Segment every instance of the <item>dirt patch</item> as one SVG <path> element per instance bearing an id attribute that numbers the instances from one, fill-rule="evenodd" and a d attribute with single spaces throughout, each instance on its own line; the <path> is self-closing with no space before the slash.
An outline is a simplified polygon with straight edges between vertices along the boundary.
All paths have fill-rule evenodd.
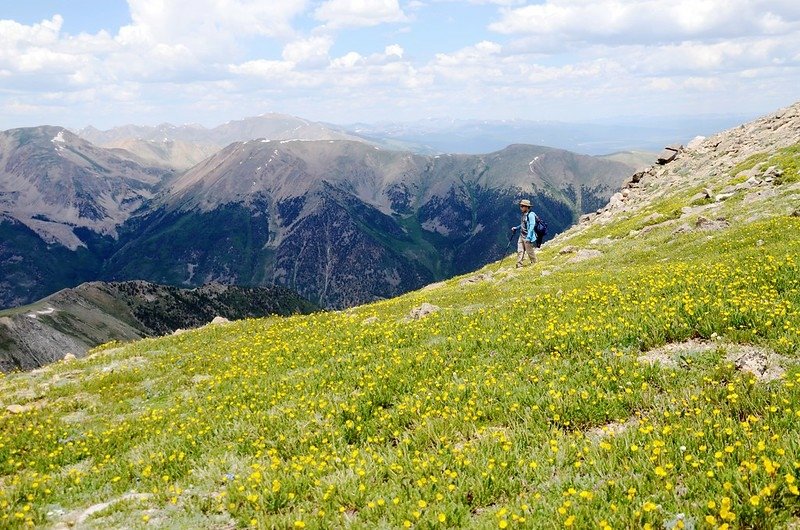
<path id="1" fill-rule="evenodd" d="M 669 368 L 678 368 L 681 364 L 681 359 L 685 357 L 692 357 L 702 353 L 718 349 L 726 352 L 725 361 L 732 363 L 737 371 L 753 374 L 759 382 L 767 382 L 779 379 L 785 374 L 785 365 L 793 362 L 768 349 L 749 345 L 695 340 L 690 340 L 685 342 L 669 344 L 652 350 L 638 357 L 637 362 L 649 364 L 657 364 Z"/>
<path id="2" fill-rule="evenodd" d="M 84 510 L 70 516 L 68 520 L 73 521 L 74 526 L 79 526 L 84 524 L 88 518 L 94 514 L 102 511 L 115 504 L 120 502 L 133 500 L 137 501 L 146 500 L 152 497 L 152 494 L 140 493 L 129 493 L 117 498 L 106 502 L 95 504 Z"/>
<path id="3" fill-rule="evenodd" d="M 147 358 L 139 356 L 113 361 L 102 368 L 101 371 L 106 373 L 129 368 L 141 367 L 145 365 L 150 361 Z"/>
<path id="4" fill-rule="evenodd" d="M 636 358 L 640 363 L 653 364 L 658 364 L 665 367 L 674 368 L 678 368 L 681 357 L 688 357 L 718 348 L 717 343 L 694 340 L 688 341 L 679 343 L 672 343 L 649 351 Z"/>
<path id="5" fill-rule="evenodd" d="M 62 422 L 70 424 L 80 424 L 85 422 L 89 418 L 89 414 L 84 410 L 78 410 L 73 412 L 72 412 L 65 415 L 60 418 Z"/>
<path id="6" fill-rule="evenodd" d="M 634 418 L 631 418 L 623 422 L 615 421 L 602 426 L 593 428 L 586 431 L 585 436 L 595 444 L 604 438 L 611 436 L 616 436 L 621 434 L 634 427 L 638 426 L 638 419 Z"/>
<path id="7" fill-rule="evenodd" d="M 580 249 L 576 255 L 568 260 L 567 263 L 577 263 L 598 257 L 602 255 L 602 251 L 591 249 Z"/>

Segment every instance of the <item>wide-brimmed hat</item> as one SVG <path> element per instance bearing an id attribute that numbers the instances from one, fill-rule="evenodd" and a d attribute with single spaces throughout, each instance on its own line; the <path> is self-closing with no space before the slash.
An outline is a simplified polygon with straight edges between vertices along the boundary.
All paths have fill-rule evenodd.
<path id="1" fill-rule="evenodd" d="M 531 203 L 528 199 L 524 199 L 519 202 L 520 207 L 521 206 L 524 206 L 531 207 Z"/>

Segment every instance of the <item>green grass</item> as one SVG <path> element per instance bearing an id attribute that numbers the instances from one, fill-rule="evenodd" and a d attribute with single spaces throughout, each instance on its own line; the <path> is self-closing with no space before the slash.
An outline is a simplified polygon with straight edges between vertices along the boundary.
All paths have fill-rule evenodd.
<path id="1" fill-rule="evenodd" d="M 489 266 L 495 280 L 462 286 L 456 278 L 439 287 L 341 312 L 243 321 L 100 350 L 83 360 L 50 366 L 33 374 L 11 374 L 0 380 L 2 405 L 39 403 L 27 413 L 0 415 L 0 526 L 46 526 L 75 520 L 94 503 L 118 501 L 86 518 L 91 527 L 213 528 L 229 525 L 269 528 L 447 528 L 672 527 L 680 513 L 695 527 L 777 528 L 798 520 L 800 441 L 800 220 L 781 213 L 790 196 L 764 204 L 763 220 L 738 220 L 727 230 L 672 235 L 669 227 L 630 237 L 655 211 L 673 219 L 696 190 L 684 190 L 619 224 L 597 227 L 569 241 L 583 246 L 592 238 L 614 235 L 601 257 L 571 265 L 552 243 L 541 250 L 539 265 L 517 271 Z M 783 355 L 784 378 L 766 383 L 736 368 L 726 358 L 738 343 Z M 649 349 L 692 340 L 714 345 L 676 356 L 674 368 L 638 360 Z M 426 301 L 442 309 L 420 320 L 405 319 L 411 309 Z M 728 216 L 741 211 L 741 197 L 719 206 Z"/>
<path id="2" fill-rule="evenodd" d="M 728 173 L 734 177 L 743 171 L 749 170 L 760 164 L 761 167 L 765 169 L 773 165 L 779 168 L 783 171 L 783 175 L 777 179 L 778 184 L 786 184 L 800 181 L 800 143 L 795 145 L 783 148 L 774 153 L 759 153 L 752 155 L 742 162 L 733 167 Z M 735 185 L 741 181 L 733 179 L 730 183 Z"/>
<path id="3" fill-rule="evenodd" d="M 770 153 L 757 153 L 748 157 L 748 158 L 732 167 L 729 172 L 729 176 L 736 177 L 740 173 L 754 168 L 756 165 L 761 164 L 770 158 Z M 739 182 L 733 181 L 734 184 Z"/>
<path id="4" fill-rule="evenodd" d="M 779 184 L 786 184 L 800 182 L 800 143 L 780 150 L 777 155 L 771 158 L 768 162 L 773 163 L 782 169 L 783 173 L 779 179 L 777 179 Z"/>

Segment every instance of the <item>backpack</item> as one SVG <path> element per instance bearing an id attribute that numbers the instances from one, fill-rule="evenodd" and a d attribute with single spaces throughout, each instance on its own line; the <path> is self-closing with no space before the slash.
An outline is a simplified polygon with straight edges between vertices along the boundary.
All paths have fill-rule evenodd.
<path id="1" fill-rule="evenodd" d="M 547 224 L 540 216 L 536 215 L 536 222 L 533 229 L 536 236 L 536 247 L 540 248 L 545 236 L 547 233 Z"/>

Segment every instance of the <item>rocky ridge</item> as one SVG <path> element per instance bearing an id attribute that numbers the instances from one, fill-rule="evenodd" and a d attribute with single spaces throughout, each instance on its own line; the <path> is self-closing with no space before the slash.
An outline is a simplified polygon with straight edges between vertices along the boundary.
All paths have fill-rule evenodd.
<path id="1" fill-rule="evenodd" d="M 623 186 L 621 191 L 613 195 L 606 206 L 581 217 L 579 226 L 565 235 L 565 240 L 584 232 L 588 226 L 597 223 L 606 225 L 645 212 L 654 201 L 674 195 L 687 189 L 697 189 L 690 203 L 677 205 L 674 212 L 654 212 L 642 219 L 644 226 L 639 231 L 648 231 L 656 227 L 672 226 L 676 231 L 715 230 L 730 226 L 732 218 L 754 220 L 759 216 L 757 204 L 779 198 L 788 199 L 795 195 L 800 187 L 797 182 L 782 186 L 783 169 L 770 162 L 770 153 L 797 146 L 800 141 L 800 102 L 754 121 L 706 138 L 699 137 L 680 149 L 673 160 L 663 165 L 654 165 L 647 169 L 636 173 Z M 751 207 L 727 213 L 727 219 L 719 214 L 726 200 L 743 193 L 743 203 Z M 792 214 L 796 209 L 791 200 L 784 200 L 786 215 Z M 634 236 L 639 232 L 634 230 L 629 235 Z"/>

